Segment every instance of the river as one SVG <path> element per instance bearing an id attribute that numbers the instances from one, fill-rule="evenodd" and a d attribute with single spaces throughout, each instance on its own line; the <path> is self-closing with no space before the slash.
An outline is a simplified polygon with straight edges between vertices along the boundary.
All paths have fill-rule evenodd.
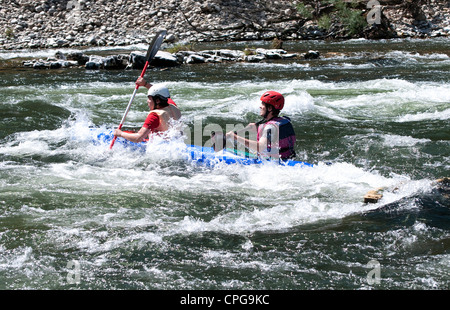
<path id="1" fill-rule="evenodd" d="M 84 69 L 38 70 L 7 65 L 31 57 L 49 57 L 54 51 L 0 51 L 0 97 L 0 289 L 101 290 L 296 290 L 449 289 L 450 272 L 450 203 L 448 186 L 437 184 L 436 179 L 450 176 L 450 41 L 444 37 L 426 40 L 413 39 L 382 41 L 352 40 L 341 42 L 285 42 L 284 49 L 290 52 L 320 51 L 322 58 L 312 60 L 277 60 L 258 63 L 236 63 L 185 65 L 167 70 L 149 69 L 146 74 L 147 81 L 165 83 L 182 112 L 185 126 L 216 124 L 224 128 L 230 124 L 245 124 L 259 120 L 259 97 L 267 90 L 278 90 L 287 98 L 284 113 L 292 119 L 297 136 L 297 159 L 314 164 L 310 167 L 220 165 L 208 168 L 183 160 L 176 152 L 176 147 L 150 148 L 144 153 L 137 153 L 117 145 L 110 151 L 107 145 L 93 143 L 89 126 L 109 131 L 120 122 L 140 71 L 88 71 Z M 139 90 L 124 126 L 139 129 L 148 113 L 145 91 Z M 263 41 L 228 44 L 205 44 L 204 48 L 222 48 L 269 47 Z M 369 190 L 384 188 L 383 197 L 376 203 L 364 204 L 363 197 Z M 112 52 L 101 48 L 90 52 Z M 202 143 L 209 139 L 205 132 Z"/>

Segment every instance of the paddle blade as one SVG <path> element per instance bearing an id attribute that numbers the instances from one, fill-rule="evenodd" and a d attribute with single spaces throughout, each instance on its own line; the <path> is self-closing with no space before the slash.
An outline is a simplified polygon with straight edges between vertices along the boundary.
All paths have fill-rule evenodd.
<path id="1" fill-rule="evenodd" d="M 150 62 L 156 54 L 158 51 L 163 41 L 166 34 L 166 30 L 162 30 L 158 32 L 153 39 L 147 52 L 146 57 L 147 62 Z"/>

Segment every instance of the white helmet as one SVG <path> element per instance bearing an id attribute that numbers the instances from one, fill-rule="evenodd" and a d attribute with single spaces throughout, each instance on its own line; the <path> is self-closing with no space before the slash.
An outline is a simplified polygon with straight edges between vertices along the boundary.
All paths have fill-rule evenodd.
<path id="1" fill-rule="evenodd" d="M 161 98 L 166 99 L 170 98 L 170 94 L 168 89 L 162 85 L 160 84 L 155 84 L 157 85 L 153 85 L 148 91 L 148 92 L 147 96 L 151 96 L 153 97 L 157 96 L 158 97 L 163 97 Z"/>

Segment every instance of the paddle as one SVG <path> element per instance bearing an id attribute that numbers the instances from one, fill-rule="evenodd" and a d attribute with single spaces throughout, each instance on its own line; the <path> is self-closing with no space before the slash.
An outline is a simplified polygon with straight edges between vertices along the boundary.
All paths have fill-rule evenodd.
<path id="1" fill-rule="evenodd" d="M 151 61 L 156 54 L 159 49 L 166 34 L 166 30 L 161 30 L 156 34 L 151 43 L 147 52 L 146 57 L 146 61 L 143 69 L 141 73 L 140 77 L 143 77 Z M 132 103 L 139 87 L 139 85 L 136 85 L 135 89 L 131 98 L 128 104 L 125 112 L 119 125 L 118 129 L 121 129 L 125 121 L 127 115 L 130 109 Z M 110 146 L 111 150 L 113 146 L 117 137 L 118 136 L 114 136 Z"/>

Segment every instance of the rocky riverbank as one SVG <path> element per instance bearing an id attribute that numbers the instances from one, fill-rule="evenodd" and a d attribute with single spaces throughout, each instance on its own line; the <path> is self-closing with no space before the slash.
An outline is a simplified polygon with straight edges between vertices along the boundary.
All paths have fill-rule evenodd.
<path id="1" fill-rule="evenodd" d="M 338 39 L 356 37 L 363 37 L 372 39 L 403 37 L 430 37 L 450 35 L 450 5 L 448 1 L 426 0 L 402 0 L 356 1 L 352 4 L 345 4 L 346 0 L 336 0 L 334 4 L 324 1 L 256 0 L 252 1 L 234 0 L 209 0 L 203 1 L 187 0 L 41 0 L 2 0 L 0 11 L 0 48 L 5 50 L 94 46 L 121 46 L 140 43 L 149 43 L 153 34 L 158 29 L 168 29 L 168 34 L 166 38 L 168 42 L 183 44 L 191 42 L 215 41 L 272 40 Z M 380 6 L 371 6 L 379 2 Z M 372 17 L 372 23 L 368 23 Z"/>
<path id="2" fill-rule="evenodd" d="M 179 51 L 174 54 L 164 51 L 158 51 L 149 66 L 163 68 L 172 67 L 184 64 L 218 63 L 229 62 L 260 62 L 265 60 L 282 59 L 312 59 L 321 57 L 318 51 L 310 51 L 301 54 L 297 53 L 289 53 L 282 49 L 265 49 L 261 48 L 251 49 L 248 48 L 243 51 L 237 50 L 222 49 L 197 51 Z M 122 54 L 105 56 L 93 55 L 87 55 L 82 52 L 70 52 L 65 54 L 59 50 L 54 56 L 46 59 L 36 59 L 24 61 L 23 66 L 38 69 L 56 69 L 74 67 L 83 67 L 89 70 L 96 70 L 103 69 L 107 70 L 128 69 L 142 69 L 146 62 L 146 52 L 134 51 L 129 54 Z"/>

